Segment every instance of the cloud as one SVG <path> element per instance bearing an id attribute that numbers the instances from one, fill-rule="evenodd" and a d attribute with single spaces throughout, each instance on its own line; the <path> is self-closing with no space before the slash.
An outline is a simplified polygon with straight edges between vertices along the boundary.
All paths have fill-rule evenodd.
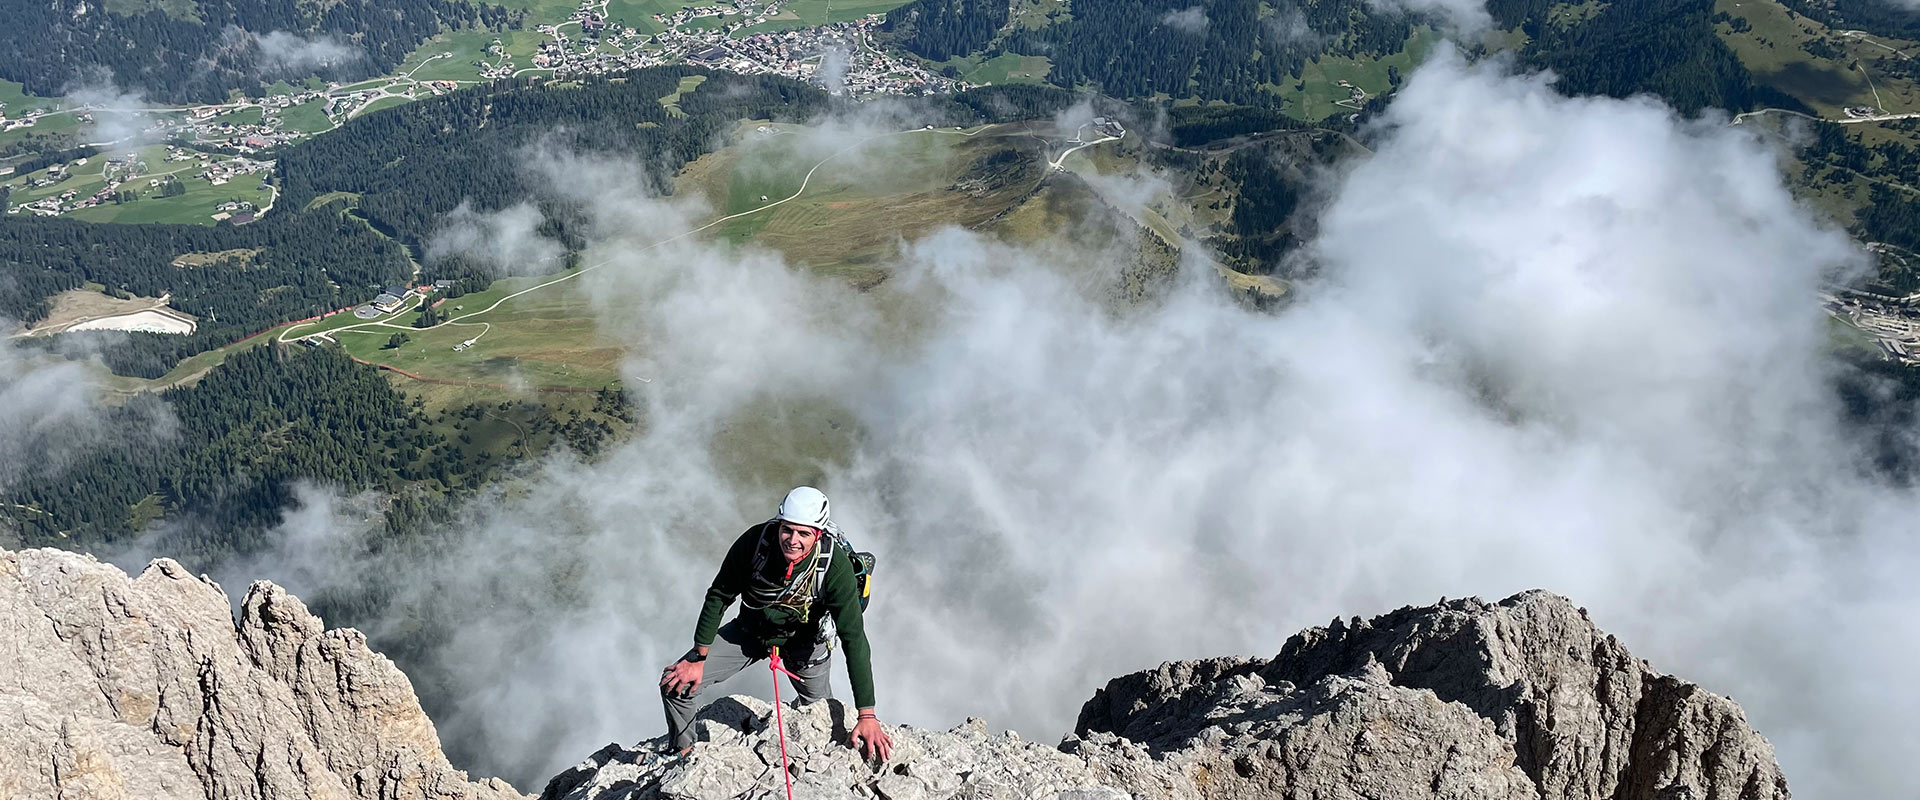
<path id="1" fill-rule="evenodd" d="M 1189 34 L 1198 35 L 1205 33 L 1210 24 L 1210 20 L 1202 7 L 1197 5 L 1174 11 L 1170 11 L 1161 16 L 1159 20 L 1161 24 Z"/>
<path id="2" fill-rule="evenodd" d="M 79 85 L 68 87 L 62 104 L 63 108 L 83 110 L 92 116 L 92 122 L 86 124 L 81 135 L 87 145 L 112 146 L 117 150 L 130 151 L 157 138 L 157 133 L 149 123 L 149 104 L 138 90 L 126 91 L 116 86 L 112 74 L 104 69 L 90 71 Z"/>
<path id="3" fill-rule="evenodd" d="M 845 80 L 849 66 L 850 53 L 845 47 L 834 46 L 826 49 L 821 56 L 820 66 L 815 75 L 817 82 L 831 94 L 843 96 L 846 92 Z"/>
<path id="4" fill-rule="evenodd" d="M 1304 14 L 1298 7 L 1288 6 L 1265 18 L 1263 22 L 1271 38 L 1277 43 L 1312 48 L 1320 46 L 1324 40 L 1323 36 L 1311 28 Z"/>
<path id="5" fill-rule="evenodd" d="M 330 34 L 306 37 L 286 31 L 274 31 L 264 34 L 244 32 L 257 49 L 257 64 L 262 73 L 269 74 L 284 73 L 305 74 L 355 63 L 367 57 L 365 52 Z"/>
<path id="6" fill-rule="evenodd" d="M 1052 115 L 1053 135 L 1070 139 L 1077 135 L 1091 134 L 1087 129 L 1091 127 L 1098 114 L 1090 99 L 1083 99 Z"/>
<path id="7" fill-rule="evenodd" d="M 174 437 L 178 426 L 168 406 L 150 396 L 136 400 L 117 410 L 107 407 L 98 377 L 105 370 L 78 360 L 91 354 L 85 349 L 113 339 L 104 331 L 75 346 L 66 336 L 56 338 L 50 351 L 0 338 L 0 504 L 31 501 L 10 494 L 28 476 L 57 476 L 75 462 L 105 448 L 130 449 L 148 443 L 164 442 Z M 32 512 L 10 509 L 0 517 L 0 546 L 18 546 L 9 537 L 7 518 Z M 15 323 L 0 316 L 0 332 L 14 331 Z"/>
<path id="8" fill-rule="evenodd" d="M 1492 20 L 1485 6 L 1485 0 L 1367 0 L 1368 3 L 1377 7 L 1402 11 L 1436 15 L 1459 32 L 1474 33 L 1484 31 L 1491 27 Z"/>
<path id="9" fill-rule="evenodd" d="M 9 487 L 28 470 L 42 470 L 65 460 L 70 453 L 99 444 L 103 438 L 94 423 L 100 414 L 94 377 L 85 365 L 37 351 L 23 349 L 10 342 L 0 341 L 0 491 Z M 0 330 L 13 330 L 14 323 L 0 318 Z"/>
<path id="10" fill-rule="evenodd" d="M 464 200 L 459 206 L 442 217 L 427 243 L 427 260 L 431 262 L 456 257 L 487 267 L 493 277 L 549 273 L 564 254 L 564 246 L 539 234 L 544 217 L 539 209 L 530 202 L 523 201 L 507 208 L 491 211 L 476 211 Z"/>
<path id="11" fill-rule="evenodd" d="M 1833 394 L 1825 324 L 1813 295 L 1827 278 L 1865 263 L 1843 232 L 1814 221 L 1786 190 L 1769 149 L 1744 130 L 1678 116 L 1650 99 L 1565 99 L 1547 79 L 1441 52 L 1415 74 L 1372 132 L 1375 155 L 1341 172 L 1310 248 L 1323 277 L 1277 314 L 1245 310 L 1206 279 L 1179 282 L 1161 303 L 1117 312 L 1086 275 L 1107 257 L 1062 238 L 1025 246 L 954 228 L 909 243 L 888 281 L 865 295 L 757 251 L 680 236 L 712 213 L 683 199 L 607 194 L 583 285 L 595 299 L 605 333 L 629 344 L 628 387 L 645 419 L 633 436 L 594 463 L 556 456 L 477 501 L 442 536 L 340 573 L 305 573 L 302 594 L 388 587 L 370 627 L 376 643 L 408 641 L 413 674 L 457 764 L 532 786 L 610 740 L 632 742 L 663 731 L 653 676 L 686 646 L 701 594 L 728 543 L 797 483 L 822 486 L 854 540 L 882 557 L 870 619 L 883 719 L 937 728 L 974 715 L 1043 739 L 1061 733 L 1104 680 L 1169 659 L 1273 653 L 1300 627 L 1439 598 L 1546 587 L 1570 596 L 1654 665 L 1736 698 L 1778 751 L 1801 796 L 1899 796 L 1920 700 L 1906 673 L 1920 655 L 1914 491 L 1870 474 Z M 728 689 L 765 691 L 764 673 L 748 672 Z"/>

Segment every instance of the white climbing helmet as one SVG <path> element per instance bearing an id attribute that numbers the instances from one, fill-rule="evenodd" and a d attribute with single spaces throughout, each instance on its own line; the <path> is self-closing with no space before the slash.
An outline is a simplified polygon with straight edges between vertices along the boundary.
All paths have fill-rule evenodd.
<path id="1" fill-rule="evenodd" d="M 777 519 L 799 525 L 822 529 L 828 527 L 829 513 L 828 499 L 823 493 L 814 487 L 802 486 L 793 489 L 786 496 L 778 510 Z"/>

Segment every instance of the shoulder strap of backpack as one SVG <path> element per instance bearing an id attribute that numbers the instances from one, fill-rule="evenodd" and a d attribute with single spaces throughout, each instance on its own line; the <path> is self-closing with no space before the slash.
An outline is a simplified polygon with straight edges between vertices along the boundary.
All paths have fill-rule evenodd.
<path id="1" fill-rule="evenodd" d="M 769 545 L 767 539 L 775 520 L 771 519 L 761 525 L 759 535 L 759 540 L 755 548 L 755 554 L 752 569 L 754 574 L 760 573 L 765 567 L 768 555 Z"/>
<path id="2" fill-rule="evenodd" d="M 834 548 L 832 537 L 824 535 L 820 539 L 817 547 L 813 566 L 814 570 L 814 597 L 818 598 L 823 596 L 826 577 L 831 565 Z"/>

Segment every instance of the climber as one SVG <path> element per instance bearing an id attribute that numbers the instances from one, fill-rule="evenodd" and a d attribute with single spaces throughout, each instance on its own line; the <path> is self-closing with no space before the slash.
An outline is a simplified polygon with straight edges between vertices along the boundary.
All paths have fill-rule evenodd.
<path id="1" fill-rule="evenodd" d="M 863 607 L 853 559 L 829 517 L 827 496 L 812 487 L 797 487 L 786 496 L 774 518 L 748 528 L 731 546 L 706 596 L 695 631 L 693 648 L 663 672 L 660 684 L 673 750 L 683 754 L 692 749 L 692 718 L 717 685 L 777 650 L 803 705 L 828 699 L 831 643 L 822 622 L 829 619 L 843 647 L 858 714 L 849 742 L 869 758 L 887 759 L 893 744 L 876 717 L 869 646 L 863 627 Z M 742 611 L 723 626 L 721 618 L 736 598 L 741 599 Z"/>

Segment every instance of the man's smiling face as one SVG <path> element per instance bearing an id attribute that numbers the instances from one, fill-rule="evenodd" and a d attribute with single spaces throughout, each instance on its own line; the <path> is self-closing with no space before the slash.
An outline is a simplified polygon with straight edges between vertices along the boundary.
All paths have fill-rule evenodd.
<path id="1" fill-rule="evenodd" d="M 795 562 L 806 556 L 811 550 L 821 534 L 821 529 L 783 521 L 779 525 L 779 539 L 782 552 L 789 562 Z"/>

